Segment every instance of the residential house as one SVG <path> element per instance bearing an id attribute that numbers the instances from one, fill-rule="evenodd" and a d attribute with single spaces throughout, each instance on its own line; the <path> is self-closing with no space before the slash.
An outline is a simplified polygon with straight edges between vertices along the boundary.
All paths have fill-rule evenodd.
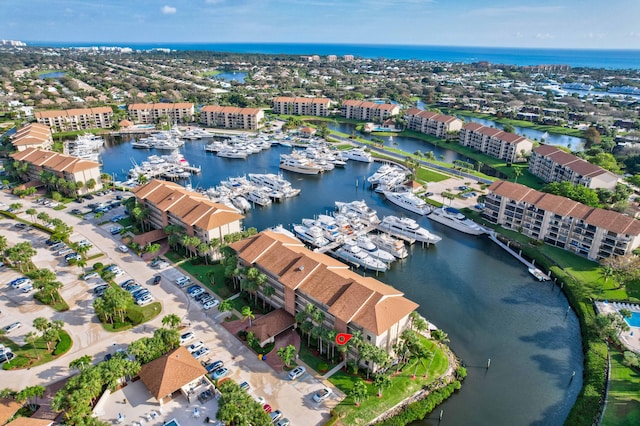
<path id="1" fill-rule="evenodd" d="M 149 104 L 134 104 L 128 105 L 128 111 L 129 117 L 135 124 L 154 124 L 159 122 L 165 118 L 169 123 L 188 122 L 193 121 L 195 112 L 193 103 L 151 103 Z"/>
<path id="2" fill-rule="evenodd" d="M 640 221 L 617 212 L 588 206 L 561 196 L 540 192 L 520 184 L 500 180 L 494 182 L 488 189 L 482 217 L 491 222 L 522 233 L 530 237 L 561 248 L 596 261 L 615 255 L 627 255 L 640 245 Z"/>
<path id="3" fill-rule="evenodd" d="M 530 153 L 533 147 L 533 142 L 522 136 L 479 124 L 480 123 L 471 122 L 462 126 L 459 137 L 459 143 L 486 154 L 509 162 L 515 162 L 521 159 Z"/>
<path id="4" fill-rule="evenodd" d="M 176 183 L 154 179 L 132 191 L 138 201 L 150 210 L 146 220 L 156 229 L 163 229 L 169 225 L 177 225 L 183 227 L 188 235 L 198 237 L 201 241 L 208 243 L 216 239 L 223 241 L 224 236 L 241 231 L 241 221 L 244 217 L 235 210 L 221 204 L 212 202 L 206 195 L 187 190 L 182 186 Z"/>
<path id="5" fill-rule="evenodd" d="M 409 316 L 419 305 L 404 297 L 402 292 L 371 277 L 364 277 L 350 270 L 349 266 L 327 255 L 309 250 L 298 240 L 289 236 L 271 231 L 264 231 L 256 235 L 230 245 L 237 253 L 240 266 L 254 267 L 267 276 L 268 283 L 276 292 L 267 299 L 273 307 L 282 309 L 291 316 L 304 310 L 310 303 L 324 313 L 323 327 L 341 333 L 362 332 L 362 340 L 393 354 L 393 346 L 409 323 Z"/>
<path id="6" fill-rule="evenodd" d="M 35 116 L 38 123 L 46 125 L 58 132 L 84 130 L 98 128 L 111 128 L 113 125 L 113 110 L 109 107 L 97 107 L 95 108 L 87 108 L 63 110 L 49 110 L 36 112 Z"/>
<path id="7" fill-rule="evenodd" d="M 347 118 L 365 121 L 369 121 L 382 122 L 388 118 L 399 114 L 400 108 L 398 105 L 382 103 L 378 103 L 367 101 L 347 100 L 343 102 L 341 110 L 341 115 Z"/>
<path id="8" fill-rule="evenodd" d="M 323 117 L 329 115 L 330 99 L 326 98 L 294 97 L 277 97 L 273 99 L 273 113 L 278 114 L 298 115 L 319 116 Z"/>
<path id="9" fill-rule="evenodd" d="M 417 108 L 410 108 L 405 115 L 405 119 L 407 122 L 407 127 L 412 130 L 442 138 L 446 138 L 447 133 L 461 130 L 463 122 L 458 118 L 433 112 L 421 110 Z"/>
<path id="10" fill-rule="evenodd" d="M 28 148 L 36 148 L 46 150 L 50 150 L 53 143 L 51 128 L 49 126 L 37 123 L 30 123 L 20 128 L 15 134 L 11 136 L 11 142 L 18 151 L 23 151 Z"/>
<path id="11" fill-rule="evenodd" d="M 574 184 L 583 186 L 594 189 L 599 188 L 614 190 L 618 182 L 618 176 L 600 167 L 551 145 L 541 145 L 534 149 L 529 159 L 529 171 L 534 175 L 546 182 L 555 182 L 568 181 Z"/>
<path id="12" fill-rule="evenodd" d="M 264 111 L 257 108 L 243 108 L 227 106 L 208 105 L 201 108 L 200 123 L 210 127 L 216 127 L 234 129 L 256 130 L 263 126 Z"/>
<path id="13" fill-rule="evenodd" d="M 82 183 L 81 187 L 76 190 L 79 195 L 102 189 L 102 185 L 100 168 L 100 164 L 96 162 L 79 158 L 72 156 L 34 148 L 28 148 L 10 155 L 14 161 L 24 162 L 28 163 L 27 176 L 29 180 L 36 181 L 41 181 L 41 172 L 44 171 L 51 173 L 67 181 L 71 181 L 77 184 Z M 91 180 L 96 183 L 90 190 L 87 186 L 87 182 Z"/>

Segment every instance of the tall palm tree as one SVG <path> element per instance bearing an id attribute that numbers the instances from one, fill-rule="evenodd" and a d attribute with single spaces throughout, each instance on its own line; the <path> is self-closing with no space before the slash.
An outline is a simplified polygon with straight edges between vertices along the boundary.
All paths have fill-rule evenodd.
<path id="1" fill-rule="evenodd" d="M 241 311 L 241 315 L 243 316 L 243 321 L 247 320 L 248 318 L 249 322 L 249 327 L 253 326 L 252 325 L 252 320 L 256 318 L 254 314 L 249 306 L 244 306 Z"/>

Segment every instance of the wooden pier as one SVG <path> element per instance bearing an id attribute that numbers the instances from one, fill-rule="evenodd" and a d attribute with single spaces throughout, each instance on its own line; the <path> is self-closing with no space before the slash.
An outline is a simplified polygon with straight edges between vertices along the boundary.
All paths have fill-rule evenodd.
<path id="1" fill-rule="evenodd" d="M 505 244 L 497 238 L 497 234 L 492 230 L 488 230 L 489 238 L 513 256 L 522 263 L 528 268 L 528 272 L 540 281 L 548 281 L 552 278 L 539 269 L 532 263 L 523 258 L 520 253 L 516 253 L 513 249 L 510 248 L 508 244 Z"/>

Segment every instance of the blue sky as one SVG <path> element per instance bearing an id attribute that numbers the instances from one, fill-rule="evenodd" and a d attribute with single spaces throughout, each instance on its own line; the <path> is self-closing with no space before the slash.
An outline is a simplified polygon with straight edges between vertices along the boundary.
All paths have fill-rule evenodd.
<path id="1" fill-rule="evenodd" d="M 104 42 L 259 42 L 429 45 L 640 49 L 640 0 L 530 0 L 526 1 L 488 0 L 0 0 L 0 38 L 28 41 L 77 42 L 83 41 Z"/>

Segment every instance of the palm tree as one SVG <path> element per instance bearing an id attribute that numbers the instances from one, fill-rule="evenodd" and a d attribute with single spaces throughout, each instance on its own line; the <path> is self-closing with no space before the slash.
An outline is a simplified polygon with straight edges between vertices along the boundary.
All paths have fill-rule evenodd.
<path id="1" fill-rule="evenodd" d="M 84 370 L 90 365 L 92 358 L 90 355 L 85 355 L 81 357 L 74 360 L 70 362 L 69 367 L 79 369 L 77 370 L 82 371 Z"/>
<path id="2" fill-rule="evenodd" d="M 157 243 L 152 243 L 154 244 L 150 244 L 145 247 L 145 251 L 149 253 L 154 257 L 159 251 L 161 247 L 161 245 Z"/>
<path id="3" fill-rule="evenodd" d="M 34 386 L 31 386 L 24 389 L 16 394 L 15 399 L 19 402 L 26 402 L 30 410 L 35 411 L 37 407 L 36 401 L 38 397 L 42 397 L 46 391 L 45 387 L 38 385 Z"/>
<path id="4" fill-rule="evenodd" d="M 289 368 L 291 364 L 295 359 L 296 354 L 296 350 L 295 346 L 290 344 L 289 346 L 279 348 L 277 351 L 277 355 L 281 358 L 287 368 Z"/>
<path id="5" fill-rule="evenodd" d="M 241 312 L 242 317 L 243 315 L 243 321 L 249 319 L 249 327 L 253 326 L 252 325 L 252 320 L 256 318 L 254 314 L 249 306 L 243 306 Z"/>
<path id="6" fill-rule="evenodd" d="M 221 312 L 229 312 L 233 310 L 233 306 L 230 300 L 226 299 L 224 300 L 222 300 L 218 307 L 218 311 Z"/>
<path id="7" fill-rule="evenodd" d="M 31 332 L 27 333 L 25 337 L 25 339 L 32 347 L 34 351 L 36 359 L 38 360 L 40 359 L 38 351 L 37 352 L 36 341 L 38 340 L 38 336 L 35 332 L 31 331 Z"/>
<path id="8" fill-rule="evenodd" d="M 167 327 L 171 329 L 176 329 L 180 326 L 181 320 L 176 314 L 171 314 L 164 316 L 162 319 L 162 325 Z"/>
<path id="9" fill-rule="evenodd" d="M 33 208 L 29 208 L 24 212 L 27 214 L 31 216 L 31 221 L 34 222 L 35 222 L 35 217 L 37 214 L 37 210 Z"/>
<path id="10" fill-rule="evenodd" d="M 391 381 L 390 377 L 384 374 L 379 374 L 375 377 L 374 381 L 374 385 L 378 388 L 378 397 L 382 397 L 383 393 L 383 389 L 388 387 L 391 385 Z"/>
<path id="11" fill-rule="evenodd" d="M 276 291 L 273 286 L 268 285 L 264 285 L 261 290 L 261 292 L 264 297 L 262 298 L 263 302 L 263 309 L 265 309 L 265 302 L 271 298 L 276 292 Z M 271 307 L 271 302 L 270 305 Z"/>
<path id="12" fill-rule="evenodd" d="M 0 256 L 4 254 L 8 247 L 8 241 L 6 237 L 2 235 L 0 235 Z"/>
<path id="13" fill-rule="evenodd" d="M 514 183 L 517 183 L 517 180 L 523 173 L 522 169 L 519 167 L 515 168 L 514 167 L 513 173 L 514 171 Z"/>
<path id="14" fill-rule="evenodd" d="M 351 391 L 349 394 L 353 399 L 356 406 L 359 407 L 362 399 L 366 397 L 368 392 L 367 387 L 363 380 L 361 379 L 354 383 Z"/>

